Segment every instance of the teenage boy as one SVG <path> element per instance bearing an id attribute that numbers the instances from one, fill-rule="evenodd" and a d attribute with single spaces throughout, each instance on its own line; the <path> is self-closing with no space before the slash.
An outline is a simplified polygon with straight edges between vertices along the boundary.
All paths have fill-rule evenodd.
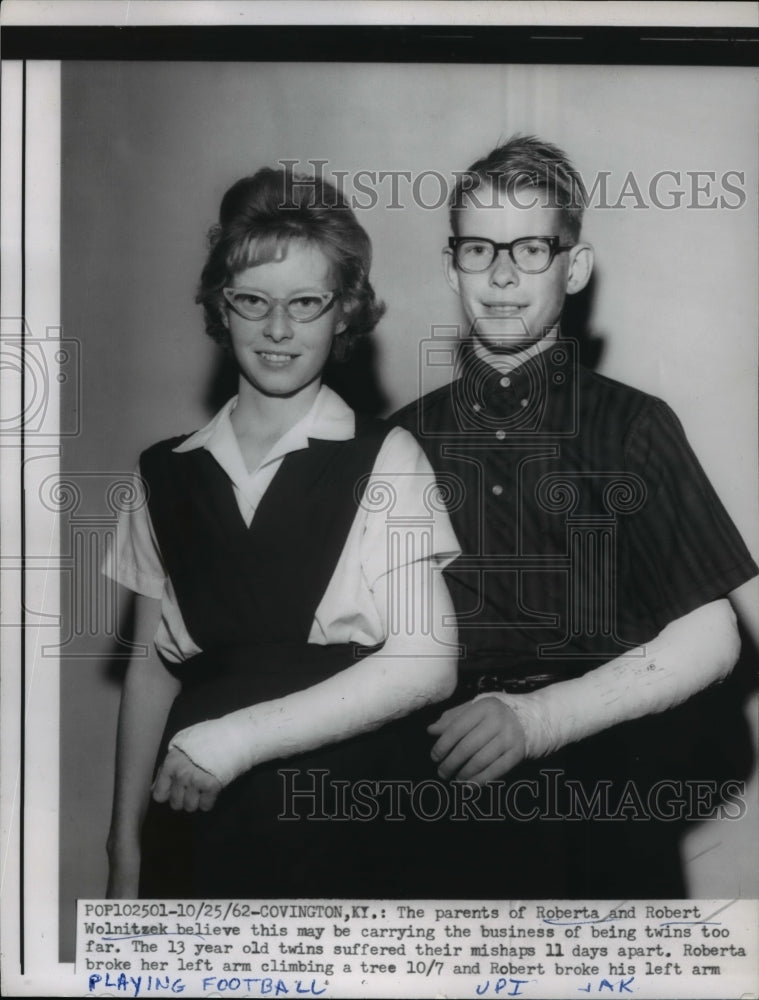
<path id="1" fill-rule="evenodd" d="M 565 298 L 584 289 L 592 273 L 593 249 L 580 238 L 585 194 L 578 174 L 561 149 L 533 137 L 515 137 L 477 162 L 460 178 L 449 203 L 453 235 L 444 251 L 444 274 L 461 301 L 470 336 L 459 351 L 457 379 L 405 408 L 394 419 L 415 433 L 441 478 L 463 554 L 445 573 L 456 607 L 462 654 L 456 702 L 431 726 L 433 763 L 441 777 L 479 783 L 480 797 L 451 822 L 427 824 L 432 895 L 483 897 L 685 896 L 678 846 L 679 821 L 693 814 L 693 786 L 704 787 L 721 772 L 716 727 L 723 689 L 712 686 L 730 672 L 739 652 L 735 619 L 725 597 L 758 573 L 755 564 L 686 441 L 681 425 L 666 403 L 578 365 L 575 342 L 558 339 Z"/>

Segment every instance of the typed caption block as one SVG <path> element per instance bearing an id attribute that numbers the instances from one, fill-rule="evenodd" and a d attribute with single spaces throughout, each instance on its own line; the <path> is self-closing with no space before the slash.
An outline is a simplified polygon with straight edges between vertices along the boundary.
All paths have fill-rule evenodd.
<path id="1" fill-rule="evenodd" d="M 178 993 L 190 997 L 475 997 L 576 998 L 580 996 L 635 996 L 641 998 L 723 998 L 756 996 L 759 970 L 755 939 L 759 906 L 756 900 L 714 901 L 555 902 L 329 901 L 115 901 L 79 900 L 76 969 L 83 996 L 151 997 Z"/>

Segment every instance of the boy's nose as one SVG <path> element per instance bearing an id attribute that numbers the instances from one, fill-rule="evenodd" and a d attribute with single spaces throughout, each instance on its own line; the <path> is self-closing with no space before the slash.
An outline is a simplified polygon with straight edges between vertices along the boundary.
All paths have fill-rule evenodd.
<path id="1" fill-rule="evenodd" d="M 500 287 L 510 284 L 519 284 L 519 272 L 511 259 L 507 250 L 500 250 L 497 255 L 491 266 L 490 281 Z"/>

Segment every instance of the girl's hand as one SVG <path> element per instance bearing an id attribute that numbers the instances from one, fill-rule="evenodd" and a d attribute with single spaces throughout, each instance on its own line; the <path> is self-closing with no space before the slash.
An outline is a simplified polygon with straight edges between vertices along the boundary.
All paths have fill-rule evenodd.
<path id="1" fill-rule="evenodd" d="M 176 748 L 172 748 L 168 752 L 160 768 L 153 785 L 152 793 L 154 800 L 160 803 L 168 801 L 172 809 L 193 812 L 197 810 L 208 811 L 213 807 L 222 788 L 221 782 L 213 775 L 197 766 L 183 752 Z"/>
<path id="2" fill-rule="evenodd" d="M 444 778 L 474 782 L 480 784 L 499 779 L 525 758 L 525 734 L 516 714 L 497 698 L 487 697 L 447 710 L 427 731 L 438 738 L 431 751 L 432 760 L 438 764 L 438 774 Z"/>

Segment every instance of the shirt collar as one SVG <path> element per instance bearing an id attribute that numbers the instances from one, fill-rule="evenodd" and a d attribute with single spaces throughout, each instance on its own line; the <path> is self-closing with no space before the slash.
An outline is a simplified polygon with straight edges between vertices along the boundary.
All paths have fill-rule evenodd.
<path id="1" fill-rule="evenodd" d="M 488 351 L 477 355 L 472 347 L 472 353 L 480 362 L 489 366 L 504 375 L 508 374 L 539 355 L 555 343 L 558 337 L 558 327 L 554 327 L 547 335 L 524 350 L 511 355 L 500 354 Z"/>
<path id="2" fill-rule="evenodd" d="M 458 354 L 456 364 L 456 377 L 452 384 L 468 398 L 478 399 L 493 396 L 513 395 L 519 387 L 527 384 L 532 385 L 536 378 L 541 382 L 544 375 L 543 355 L 551 346 L 555 346 L 558 330 L 517 354 L 505 356 L 489 353 L 486 360 L 476 354 L 470 340 L 464 342 Z"/>
<path id="3" fill-rule="evenodd" d="M 309 438 L 336 441 L 353 439 L 355 432 L 355 415 L 342 398 L 327 386 L 322 385 L 310 410 L 277 441 L 261 463 L 259 468 L 283 457 L 291 452 L 308 448 Z M 237 396 L 233 396 L 221 409 L 208 424 L 194 433 L 173 450 L 179 454 L 199 448 L 205 448 L 212 454 L 234 482 L 239 483 L 250 476 L 246 468 L 230 418 L 237 402 Z"/>

